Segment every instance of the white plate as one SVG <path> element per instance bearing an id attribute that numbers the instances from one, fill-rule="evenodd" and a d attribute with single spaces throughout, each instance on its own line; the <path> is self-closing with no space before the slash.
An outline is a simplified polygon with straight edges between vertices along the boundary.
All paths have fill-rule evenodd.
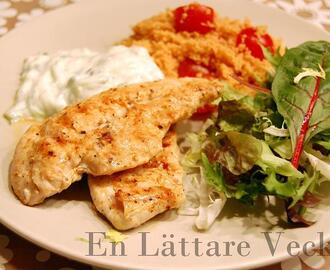
<path id="1" fill-rule="evenodd" d="M 318 232 L 324 232 L 326 240 L 330 240 L 329 224 L 330 220 L 330 203 L 325 203 L 318 211 L 321 215 L 316 225 L 310 227 L 290 230 L 270 225 L 265 221 L 264 212 L 260 210 L 260 219 L 243 211 L 235 214 L 228 208 L 208 233 L 195 232 L 192 228 L 193 218 L 177 217 L 173 212 L 162 215 L 138 229 L 129 232 L 129 237 L 125 242 L 127 256 L 109 256 L 110 250 L 106 256 L 85 256 L 88 252 L 88 244 L 76 240 L 77 237 L 86 237 L 85 232 L 107 231 L 111 226 L 93 211 L 85 183 L 77 184 L 62 194 L 54 197 L 38 207 L 28 207 L 21 204 L 8 188 L 7 171 L 14 147 L 21 133 L 17 128 L 9 126 L 2 117 L 0 123 L 1 132 L 0 151 L 1 170 L 0 181 L 0 219 L 3 224 L 29 240 L 52 251 L 83 262 L 104 267 L 127 269 L 169 269 L 208 269 L 230 269 L 255 267 L 273 263 L 282 260 L 287 256 L 286 245 L 293 240 L 303 243 L 311 240 L 317 243 Z M 98 50 L 104 50 L 113 42 L 121 39 L 130 33 L 130 27 L 140 20 L 160 12 L 169 7 L 175 7 L 186 1 L 128 0 L 94 0 L 72 5 L 47 14 L 11 32 L 0 40 L 0 64 L 1 114 L 11 105 L 18 82 L 20 68 L 24 57 L 40 52 L 85 47 Z M 215 8 L 219 14 L 242 19 L 249 16 L 254 23 L 268 25 L 271 33 L 284 39 L 289 47 L 307 40 L 329 39 L 329 35 L 320 29 L 296 18 L 291 17 L 280 11 L 262 6 L 246 0 L 212 0 L 203 2 Z M 226 241 L 248 241 L 251 247 L 251 254 L 245 257 L 239 256 L 235 250 L 231 256 L 211 257 L 204 255 L 199 257 L 194 255 L 194 247 L 190 244 L 190 256 L 180 256 L 180 247 L 178 242 L 184 236 L 190 243 L 198 236 L 203 251 L 207 241 L 218 241 L 222 252 Z M 168 235 L 173 234 L 177 256 L 170 257 L 158 256 L 139 256 L 141 241 L 139 232 L 149 232 L 147 246 L 148 252 L 153 253 L 157 247 L 162 248 L 163 241 L 170 239 Z M 284 231 L 273 257 L 266 241 L 261 232 L 266 231 Z M 103 243 L 102 248 L 106 246 L 110 248 L 109 244 Z M 271 215 L 268 211 L 266 215 L 269 219 Z M 95 252 L 102 252 L 95 247 Z M 273 233 L 275 240 L 278 236 Z M 166 239 L 162 238 L 166 234 Z"/>

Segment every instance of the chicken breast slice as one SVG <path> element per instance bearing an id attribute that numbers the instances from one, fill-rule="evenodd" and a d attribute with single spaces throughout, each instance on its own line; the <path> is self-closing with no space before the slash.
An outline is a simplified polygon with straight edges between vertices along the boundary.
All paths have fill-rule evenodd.
<path id="1" fill-rule="evenodd" d="M 98 211 L 104 215 L 112 224 L 117 230 L 126 230 L 137 227 L 157 215 L 167 210 L 179 207 L 183 201 L 184 197 L 182 184 L 183 170 L 179 162 L 179 150 L 176 141 L 176 137 L 174 132 L 170 131 L 163 140 L 163 150 L 156 156 L 147 163 L 138 167 L 108 176 L 88 176 L 88 182 L 90 191 L 93 202 Z"/>
<path id="2" fill-rule="evenodd" d="M 95 175 L 110 175 L 116 172 L 136 167 L 147 162 L 162 150 L 162 141 L 170 126 L 179 120 L 190 117 L 197 108 L 217 97 L 221 87 L 220 82 L 203 79 L 187 79 L 167 79 L 160 81 L 134 85 L 111 89 L 77 104 L 68 107 L 58 114 L 49 118 L 42 123 L 32 126 L 23 136 L 16 148 L 9 172 L 10 183 L 14 192 L 24 204 L 33 205 L 40 203 L 46 198 L 62 191 L 70 186 L 72 182 L 80 180 L 83 173 Z"/>

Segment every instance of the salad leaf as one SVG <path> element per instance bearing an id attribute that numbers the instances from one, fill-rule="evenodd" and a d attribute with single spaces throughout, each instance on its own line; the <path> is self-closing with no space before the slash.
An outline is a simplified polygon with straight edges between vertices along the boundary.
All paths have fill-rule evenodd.
<path id="1" fill-rule="evenodd" d="M 304 152 L 314 170 L 320 172 L 320 174 L 324 176 L 327 180 L 330 180 L 330 157 L 326 157 L 321 154 L 320 152 L 310 149 L 308 149 L 308 150 Z"/>
<path id="2" fill-rule="evenodd" d="M 234 175 L 239 175 L 244 173 L 250 170 L 255 164 L 261 155 L 262 147 L 257 139 L 250 135 L 234 131 L 229 131 L 227 132 L 222 132 L 219 137 L 219 146 L 214 155 L 215 160 L 227 169 Z"/>
<path id="3" fill-rule="evenodd" d="M 266 195 L 267 191 L 263 183 L 266 176 L 265 173 L 260 170 L 255 166 L 251 171 L 243 175 L 241 175 L 239 180 L 235 185 L 235 192 L 233 196 L 235 198 L 246 204 L 248 204 L 253 205 L 257 198 L 261 195 Z"/>
<path id="4" fill-rule="evenodd" d="M 315 140 L 324 141 L 330 141 L 330 129 L 323 131 L 315 136 L 314 137 Z"/>
<path id="5" fill-rule="evenodd" d="M 322 40 L 317 42 L 307 42 L 295 48 L 289 49 L 284 56 L 277 70 L 276 75 L 272 84 L 272 93 L 276 103 L 279 112 L 283 115 L 289 130 L 293 148 L 294 149 L 293 164 L 298 167 L 300 157 L 303 145 L 309 141 L 315 135 L 330 128 L 330 93 L 329 89 L 330 85 L 330 58 L 329 54 L 330 50 L 330 43 Z M 320 66 L 325 72 L 325 78 L 310 76 L 301 78 L 297 84 L 293 81 L 299 74 L 307 68 L 310 70 L 319 70 Z"/>
<path id="6" fill-rule="evenodd" d="M 201 158 L 202 163 L 203 173 L 208 184 L 212 187 L 219 192 L 223 192 L 224 193 L 229 197 L 230 197 L 230 195 L 227 190 L 224 179 L 221 166 L 219 163 L 214 164 L 214 165 L 210 163 L 205 153 L 202 153 Z"/>
<path id="7" fill-rule="evenodd" d="M 113 229 L 110 229 L 110 230 L 106 232 L 105 240 L 106 239 L 110 241 L 110 242 L 114 242 L 116 244 L 122 242 L 127 238 L 128 238 L 128 235 L 126 235 L 120 232 Z"/>
<path id="8" fill-rule="evenodd" d="M 321 40 L 320 42 L 308 42 L 296 48 L 289 50 L 281 60 L 277 62 L 278 68 L 272 87 L 272 94 L 262 92 L 253 96 L 230 95 L 226 94 L 216 101 L 219 109 L 217 118 L 210 118 L 206 127 L 199 134 L 189 135 L 189 150 L 185 156 L 186 163 L 190 169 L 189 174 L 200 186 L 193 188 L 198 194 L 192 200 L 198 202 L 189 213 L 194 213 L 197 217 L 195 223 L 198 228 L 208 228 L 220 212 L 227 198 L 237 199 L 245 204 L 254 204 L 258 197 L 272 195 L 285 201 L 289 221 L 303 225 L 308 225 L 312 224 L 307 215 L 309 209 L 317 205 L 320 200 L 317 195 L 317 189 L 322 182 L 330 179 L 330 81 L 329 77 L 330 69 L 330 60 L 328 54 L 330 50 L 330 43 Z"/>
<path id="9" fill-rule="evenodd" d="M 249 171 L 240 175 L 236 182 L 231 184 L 226 183 L 223 171 L 223 169 L 218 162 L 210 163 L 207 156 L 203 153 L 202 156 L 202 162 L 203 174 L 208 184 L 217 191 L 225 194 L 227 198 L 234 198 L 250 204 L 254 202 L 258 196 L 269 194 L 291 198 L 292 200 L 299 198 L 296 191 L 300 186 L 304 175 L 295 168 L 292 165 L 289 161 L 274 156 L 265 142 L 258 141 L 262 146 L 263 150 L 259 158 L 256 162 L 256 165 L 260 166 L 261 170 L 255 166 Z M 278 180 L 278 177 L 282 177 L 287 176 L 287 181 L 282 181 Z M 252 136 L 244 134 L 243 135 L 252 137 Z"/>
<path id="10" fill-rule="evenodd" d="M 273 154 L 269 147 L 265 142 L 261 141 L 262 147 L 262 153 L 259 159 L 256 164 L 260 166 L 268 175 L 265 180 L 264 184 L 268 192 L 278 195 L 286 197 L 292 198 L 296 196 L 296 188 L 300 183 L 300 179 L 305 176 L 300 172 L 288 161 L 284 159 L 278 157 Z M 279 181 L 277 178 L 277 174 L 287 177 L 286 181 Z"/>
<path id="11" fill-rule="evenodd" d="M 235 100 L 239 100 L 247 96 L 247 94 L 243 91 L 239 91 L 233 87 L 230 83 L 226 82 L 224 82 L 221 94 L 221 97 L 219 97 L 220 100 L 221 101 Z M 216 102 L 217 105 L 220 102 Z M 217 100 L 215 101 L 219 101 L 219 100 Z"/>
<path id="12" fill-rule="evenodd" d="M 276 69 L 279 65 L 282 59 L 282 57 L 280 53 L 280 47 L 277 49 L 275 53 L 273 53 L 267 48 L 263 46 L 261 46 L 265 57 L 267 61 L 271 63 L 274 67 Z"/>
<path id="13" fill-rule="evenodd" d="M 185 215 L 196 216 L 195 223 L 196 227 L 200 230 L 206 230 L 212 225 L 224 206 L 226 202 L 227 197 L 224 192 L 225 188 L 224 181 L 221 169 L 217 163 L 216 167 L 209 163 L 207 158 L 203 152 L 201 155 L 202 165 L 199 169 L 200 173 L 198 175 L 194 173 L 186 175 L 183 180 L 184 184 L 184 188 L 186 195 L 186 199 L 184 203 L 177 212 L 181 215 Z"/>
<path id="14" fill-rule="evenodd" d="M 263 141 L 259 141 L 259 145 L 260 144 L 262 149 L 261 154 L 259 160 L 255 163 L 259 166 L 266 172 L 270 171 L 270 170 L 284 176 L 298 178 L 302 178 L 304 177 L 302 173 L 298 170 L 288 161 L 284 159 L 278 157 L 274 155 L 268 145 Z"/>
<path id="15" fill-rule="evenodd" d="M 234 198 L 239 200 L 245 203 L 253 204 L 257 197 L 261 194 L 266 194 L 266 191 L 262 183 L 264 178 L 264 174 L 260 173 L 258 170 L 251 173 L 250 172 L 242 176 L 238 183 L 233 184 L 235 185 L 226 183 L 223 171 L 223 169 L 219 163 L 215 162 L 213 164 L 209 161 L 207 156 L 203 153 L 202 156 L 202 162 L 203 174 L 208 184 L 218 192 L 225 195 L 228 198 Z"/>
<path id="16" fill-rule="evenodd" d="M 190 149 L 189 150 L 185 155 L 181 162 L 181 165 L 187 169 L 200 167 L 198 163 L 201 157 L 201 150 L 202 144 L 201 140 L 200 135 L 193 133 L 188 133 L 186 139 Z"/>
<path id="17" fill-rule="evenodd" d="M 288 159 L 288 160 L 292 158 L 292 149 L 291 142 L 289 138 L 285 139 L 271 136 L 267 136 L 265 141 L 275 153 L 277 153 L 281 158 Z"/>
<path id="18" fill-rule="evenodd" d="M 240 175 L 245 173 L 252 169 L 256 164 L 266 172 L 271 170 L 284 176 L 291 176 L 297 178 L 302 178 L 303 174 L 298 171 L 290 162 L 282 158 L 275 156 L 267 144 L 263 141 L 257 139 L 251 135 L 233 131 L 219 133 L 219 145 L 212 158 L 230 171 L 229 172 L 235 175 Z"/>
<path id="19" fill-rule="evenodd" d="M 76 238 L 75 239 L 75 240 L 85 243 L 89 243 L 89 240 L 83 237 L 78 237 Z"/>
<path id="20" fill-rule="evenodd" d="M 275 156 L 265 141 L 259 140 L 248 134 L 241 133 L 234 131 L 220 133 L 219 146 L 214 155 L 216 163 L 212 165 L 205 154 L 202 154 L 202 163 L 208 183 L 220 192 L 224 192 L 227 197 L 235 197 L 236 199 L 252 201 L 261 194 L 273 194 L 294 199 L 297 195 L 296 189 L 298 188 L 304 177 L 304 175 L 285 159 Z M 238 175 L 240 179 L 233 185 L 227 186 L 220 164 L 230 172 L 233 176 Z M 258 171 L 253 169 L 257 166 L 262 169 L 259 172 L 264 176 L 254 179 L 253 174 Z M 277 179 L 279 176 L 288 178 L 286 181 L 280 181 Z"/>
<path id="21" fill-rule="evenodd" d="M 286 197 L 293 197 L 296 193 L 295 187 L 294 186 L 291 181 L 283 182 L 281 182 L 277 180 L 275 171 L 271 171 L 265 180 L 264 185 L 268 191 L 272 194 L 280 195 Z"/>
<path id="22" fill-rule="evenodd" d="M 326 155 L 330 155 L 330 130 L 326 130 L 322 132 L 313 137 L 311 141 L 315 144 L 322 147 L 318 150 L 321 150 L 322 149 L 326 151 L 321 151 L 326 153 Z"/>
<path id="23" fill-rule="evenodd" d="M 227 101 L 219 102 L 219 109 L 218 116 L 220 129 L 224 131 L 234 130 L 239 131 L 243 131 L 250 130 L 255 120 L 254 114 L 255 112 L 250 108 L 242 102 L 235 100 L 231 100 Z"/>
<path id="24" fill-rule="evenodd" d="M 312 184 L 316 182 L 319 178 L 319 174 L 318 172 L 314 172 L 312 176 L 309 176 L 309 175 L 305 173 L 303 181 L 297 189 L 296 193 L 293 197 L 293 199 L 289 207 L 290 208 L 294 206 L 299 202 L 297 201 L 303 200 L 304 197 L 307 191 Z"/>
<path id="25" fill-rule="evenodd" d="M 186 197 L 185 201 L 178 211 L 178 214 L 185 215 L 196 216 L 195 223 L 198 230 L 207 230 L 213 223 L 225 205 L 227 197 L 219 187 L 221 186 L 222 176 L 222 172 L 218 164 L 216 168 L 205 159 L 205 154 L 202 153 L 202 146 L 205 139 L 205 133 L 203 129 L 199 134 L 189 133 L 186 139 L 190 146 L 189 150 L 185 155 L 182 161 L 182 165 L 185 167 L 187 174 L 183 179 L 184 188 Z"/>
<path id="26" fill-rule="evenodd" d="M 263 111 L 268 112 L 272 112 L 276 109 L 276 105 L 273 100 L 271 96 L 262 93 L 258 93 L 254 96 L 232 96 L 224 98 L 218 103 L 219 108 L 218 111 L 218 116 L 217 123 L 220 123 L 220 127 L 222 122 L 227 122 L 229 126 L 233 126 L 233 130 L 243 130 L 243 128 L 238 128 L 235 126 L 244 126 L 244 131 L 248 131 L 252 126 L 255 121 L 255 117 L 259 112 Z M 236 90 L 231 90 L 235 92 L 239 92 Z"/>
<path id="27" fill-rule="evenodd" d="M 330 150 L 330 141 L 315 141 L 315 143 L 323 147 L 327 150 Z"/>

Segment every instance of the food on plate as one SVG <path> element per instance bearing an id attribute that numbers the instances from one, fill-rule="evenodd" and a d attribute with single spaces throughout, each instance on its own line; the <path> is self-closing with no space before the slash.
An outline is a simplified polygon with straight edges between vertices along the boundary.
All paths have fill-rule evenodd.
<path id="1" fill-rule="evenodd" d="M 235 199 L 247 204 L 253 205 L 257 199 L 263 196 L 273 196 L 285 202 L 288 221 L 301 226 L 309 226 L 315 222 L 311 209 L 319 204 L 320 200 L 318 192 L 322 183 L 330 180 L 330 111 L 329 106 L 330 94 L 329 90 L 330 62 L 330 43 L 325 41 L 307 42 L 299 46 L 288 50 L 279 64 L 269 93 L 260 93 L 255 96 L 244 96 L 241 92 L 227 97 L 223 95 L 218 104 L 218 111 L 206 120 L 200 132 L 188 134 L 185 144 L 188 150 L 182 162 L 187 172 L 184 182 L 187 200 L 180 210 L 181 214 L 197 216 L 195 223 L 199 229 L 208 229 L 219 214 L 227 199 Z"/>
<path id="2" fill-rule="evenodd" d="M 281 49 L 280 41 L 271 37 L 267 32 L 265 27 L 253 27 L 248 20 L 244 21 L 235 20 L 219 16 L 212 8 L 195 3 L 167 11 L 142 21 L 133 27 L 133 34 L 121 43 L 127 46 L 136 45 L 145 47 L 166 76 L 175 77 L 200 77 L 225 79 L 234 83 L 233 76 L 237 76 L 246 82 L 261 85 L 267 84 L 270 76 L 274 72 L 272 64 L 268 61 L 276 57 Z"/>
<path id="3" fill-rule="evenodd" d="M 169 209 L 180 207 L 178 214 L 196 216 L 195 225 L 200 231 L 210 228 L 229 200 L 237 200 L 253 207 L 259 197 L 274 198 L 285 202 L 288 222 L 304 226 L 312 225 L 315 219 L 310 216 L 311 209 L 319 204 L 318 190 L 323 182 L 330 180 L 330 126 L 329 95 L 330 45 L 327 41 L 307 42 L 295 48 L 285 49 L 279 40 L 269 35 L 264 27 L 254 26 L 247 20 L 243 22 L 221 17 L 210 7 L 193 3 L 160 14 L 139 23 L 133 28 L 133 34 L 103 55 L 84 49 L 40 55 L 26 59 L 15 105 L 5 116 L 13 122 L 23 118 L 45 119 L 42 123 L 34 125 L 27 131 L 17 146 L 10 170 L 10 182 L 16 195 L 24 204 L 34 205 L 67 188 L 87 172 L 91 195 L 96 208 L 118 229 L 125 230 L 139 226 L 156 215 Z M 175 131 L 179 138 L 179 146 L 183 156 L 180 163 Z M 171 126 L 184 118 L 186 123 L 178 123 L 176 129 L 169 131 Z M 119 87 L 100 93 L 106 88 Z M 177 77 L 198 77 L 181 79 Z"/>
<path id="4" fill-rule="evenodd" d="M 124 46 L 113 46 L 105 53 L 101 53 L 85 49 L 76 49 L 69 51 L 59 51 L 55 53 L 45 53 L 29 57 L 25 59 L 21 75 L 19 88 L 17 92 L 14 106 L 4 116 L 12 122 L 29 119 L 42 120 L 61 110 L 67 106 L 97 94 L 107 89 L 129 84 L 159 80 L 164 78 L 163 74 L 150 56 L 145 48 L 141 47 L 133 46 L 129 48 Z"/>
<path id="5" fill-rule="evenodd" d="M 94 175 L 110 175 L 116 172 L 136 167 L 147 162 L 162 150 L 162 141 L 170 126 L 180 120 L 190 117 L 197 108 L 211 101 L 217 97 L 221 89 L 221 83 L 204 79 L 184 78 L 186 79 L 167 79 L 159 81 L 133 85 L 109 90 L 66 108 L 59 113 L 47 119 L 42 123 L 34 125 L 25 133 L 17 146 L 10 169 L 10 183 L 15 193 L 24 204 L 33 205 L 40 203 L 46 198 L 68 188 L 72 183 L 81 179 L 83 173 L 88 173 Z"/>
<path id="6" fill-rule="evenodd" d="M 183 188 L 182 184 L 183 170 L 179 162 L 179 150 L 177 144 L 175 132 L 169 131 L 163 140 L 163 150 L 147 163 L 135 168 L 111 175 L 101 176 L 96 177 L 89 175 L 88 182 L 91 195 L 94 204 L 99 212 L 103 214 L 112 224 L 116 228 L 120 230 L 127 230 L 138 226 L 157 215 L 167 210 L 179 207 L 184 199 Z"/>

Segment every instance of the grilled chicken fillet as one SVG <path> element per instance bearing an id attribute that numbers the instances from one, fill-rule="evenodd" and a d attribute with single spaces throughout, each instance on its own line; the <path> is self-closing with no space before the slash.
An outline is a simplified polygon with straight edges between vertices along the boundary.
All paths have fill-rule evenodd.
<path id="1" fill-rule="evenodd" d="M 138 226 L 157 215 L 169 209 L 178 208 L 184 199 L 182 182 L 183 170 L 179 163 L 179 150 L 176 141 L 176 137 L 174 132 L 170 131 L 163 140 L 163 150 L 147 163 L 138 167 L 108 176 L 98 176 L 100 177 L 88 176 L 88 182 L 90 191 L 94 204 L 98 211 L 104 215 L 118 230 L 127 230 Z"/>
<path id="2" fill-rule="evenodd" d="M 136 167 L 147 162 L 162 150 L 162 141 L 171 125 L 179 120 L 189 117 L 199 107 L 217 97 L 221 87 L 217 81 L 211 81 L 204 79 L 166 79 L 161 81 L 134 85 L 111 89 L 77 104 L 67 107 L 61 112 L 39 124 L 32 126 L 23 136 L 17 146 L 11 165 L 9 174 L 10 182 L 14 192 L 24 204 L 33 205 L 40 203 L 46 198 L 62 191 L 70 186 L 74 182 L 80 180 L 83 173 L 95 175 L 110 175 L 114 173 Z"/>

